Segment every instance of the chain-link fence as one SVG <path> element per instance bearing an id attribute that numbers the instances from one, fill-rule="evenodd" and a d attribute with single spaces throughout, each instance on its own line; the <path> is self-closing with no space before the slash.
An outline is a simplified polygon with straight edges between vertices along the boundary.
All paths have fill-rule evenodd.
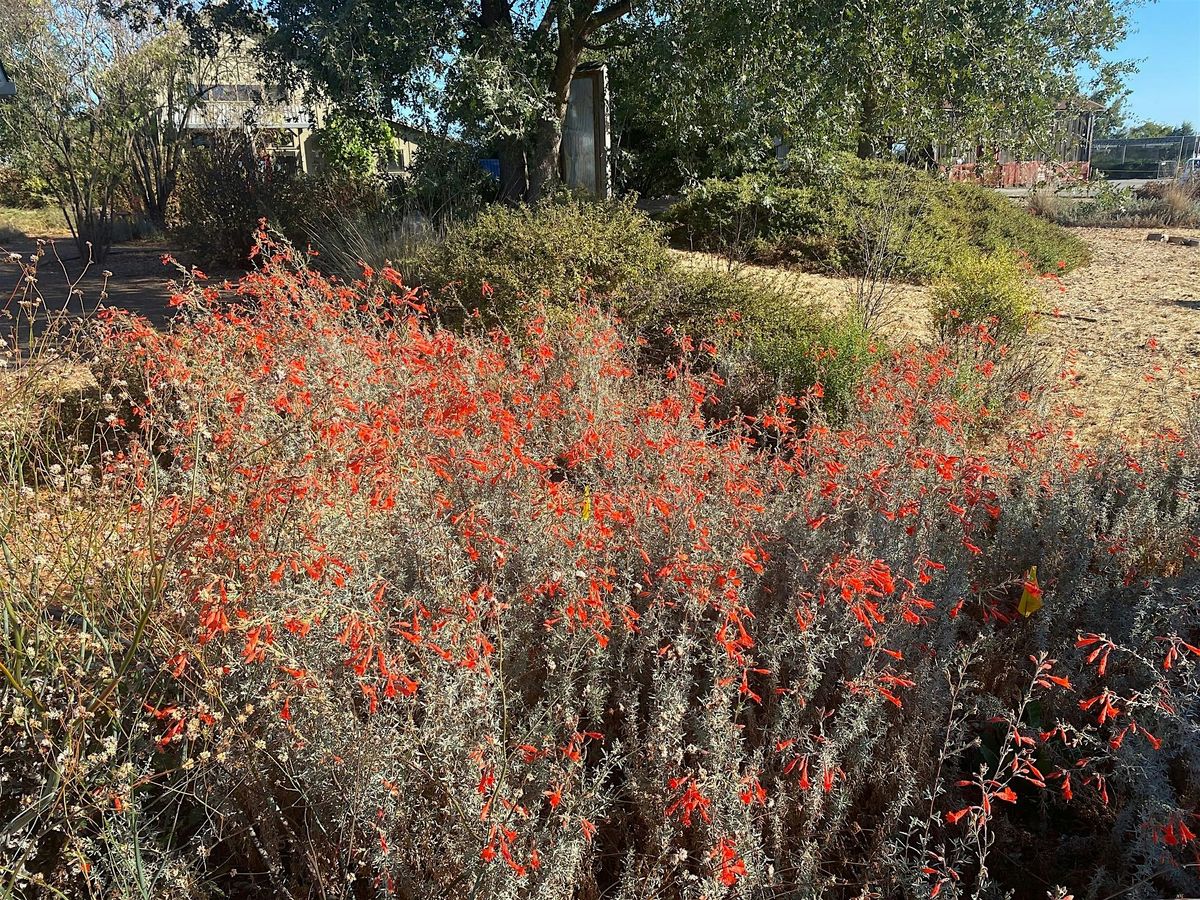
<path id="1" fill-rule="evenodd" d="M 1093 142 L 1091 163 L 1093 169 L 1101 172 L 1110 178 L 1151 179 L 1174 177 L 1186 162 L 1198 152 L 1196 135 L 1171 135 L 1162 137 L 1129 139 L 1098 139 Z"/>

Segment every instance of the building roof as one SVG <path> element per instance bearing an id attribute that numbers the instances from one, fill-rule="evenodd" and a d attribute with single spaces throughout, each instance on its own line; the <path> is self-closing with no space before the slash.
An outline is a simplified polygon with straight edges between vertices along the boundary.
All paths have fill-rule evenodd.
<path id="1" fill-rule="evenodd" d="M 1097 112 L 1107 109 L 1103 104 L 1087 98 L 1078 97 L 1069 100 L 1061 101 L 1056 105 L 1056 111 L 1090 112 Z"/>
<path id="2" fill-rule="evenodd" d="M 434 141 L 440 137 L 429 130 L 395 119 L 384 119 L 394 135 L 417 144 L 422 141 Z"/>
<path id="3" fill-rule="evenodd" d="M 0 62 L 0 97 L 11 96 L 16 94 L 16 85 L 9 77 L 4 67 L 2 62 Z"/>

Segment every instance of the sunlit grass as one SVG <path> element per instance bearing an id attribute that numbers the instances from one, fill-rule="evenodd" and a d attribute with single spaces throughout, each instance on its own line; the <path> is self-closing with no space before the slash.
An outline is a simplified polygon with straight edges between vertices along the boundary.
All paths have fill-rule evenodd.
<path id="1" fill-rule="evenodd" d="M 61 210 L 53 206 L 49 206 L 39 209 L 22 209 L 6 207 L 0 207 L 0 240 L 15 240 L 23 238 L 59 236 L 67 234 L 69 230 Z"/>

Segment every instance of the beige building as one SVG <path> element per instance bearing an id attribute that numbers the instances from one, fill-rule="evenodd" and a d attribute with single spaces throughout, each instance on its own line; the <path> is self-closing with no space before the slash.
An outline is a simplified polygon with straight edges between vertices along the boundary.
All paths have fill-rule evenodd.
<path id="1" fill-rule="evenodd" d="M 393 175 L 405 173 L 412 165 L 421 143 L 428 139 L 426 133 L 418 129 L 399 122 L 389 121 L 388 124 L 392 133 L 393 145 L 386 159 L 380 161 L 380 168 L 385 174 Z"/>
<path id="2" fill-rule="evenodd" d="M 187 114 L 185 128 L 192 133 L 192 144 L 201 147 L 209 136 L 240 129 L 255 136 L 261 149 L 278 162 L 283 162 L 304 173 L 318 172 L 322 164 L 320 153 L 313 138 L 315 132 L 323 123 L 329 112 L 327 105 L 307 103 L 302 91 L 282 92 L 263 83 L 251 46 L 223 53 L 219 59 L 205 59 L 198 62 L 197 71 L 203 73 L 197 80 L 198 98 Z M 385 174 L 399 174 L 411 168 L 420 143 L 426 137 L 420 130 L 398 122 L 388 122 L 394 143 L 388 155 L 379 165 Z"/>
<path id="3" fill-rule="evenodd" d="M 260 75 L 254 45 L 244 44 L 237 47 L 224 47 L 215 55 L 198 58 L 194 70 L 194 100 L 187 106 L 183 128 L 190 133 L 193 146 L 203 146 L 211 136 L 240 130 L 255 136 L 263 150 L 274 158 L 304 172 L 312 171 L 318 164 L 317 153 L 311 139 L 325 113 L 323 108 L 307 103 L 301 91 L 282 92 L 265 84 Z"/>

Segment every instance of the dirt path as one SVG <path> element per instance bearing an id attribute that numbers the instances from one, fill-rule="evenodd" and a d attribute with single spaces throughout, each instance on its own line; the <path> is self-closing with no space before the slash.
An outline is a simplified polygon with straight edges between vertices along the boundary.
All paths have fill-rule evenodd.
<path id="1" fill-rule="evenodd" d="M 1064 352 L 1077 348 L 1076 389 L 1090 424 L 1109 425 L 1128 432 L 1185 416 L 1200 386 L 1200 248 L 1146 241 L 1146 229 L 1080 229 L 1081 234 L 1093 248 L 1093 264 L 1063 278 L 1062 291 L 1050 290 L 1048 301 L 1061 315 L 1047 318 L 1047 335 L 1053 347 Z M 1170 233 L 1200 236 L 1200 232 L 1170 229 Z"/>
<path id="2" fill-rule="evenodd" d="M 73 316 L 89 314 L 101 303 L 101 290 L 107 290 L 106 306 L 128 310 L 145 317 L 158 328 L 164 326 L 174 312 L 168 303 L 172 294 L 171 281 L 180 277 L 179 269 L 163 262 L 164 253 L 184 256 L 165 244 L 139 243 L 123 244 L 113 247 L 103 264 L 89 264 L 80 256 L 70 238 L 57 238 L 45 244 L 46 254 L 39 267 L 38 287 L 44 298 L 46 311 L 66 310 Z M 8 258 L 11 253 L 18 253 L 27 259 L 37 246 L 35 240 L 0 242 L 0 334 L 4 333 L 14 303 L 21 293 L 22 269 Z M 237 277 L 237 273 L 223 272 L 210 273 L 211 278 Z"/>
<path id="3" fill-rule="evenodd" d="M 1051 373 L 1066 369 L 1073 374 L 1062 382 L 1071 403 L 1083 409 L 1080 431 L 1135 433 L 1185 416 L 1200 387 L 1200 248 L 1146 241 L 1147 229 L 1091 229 L 1077 231 L 1092 246 L 1093 263 L 1062 278 L 1060 283 L 1044 281 L 1047 301 L 1037 339 Z M 753 266 L 737 265 L 731 270 L 740 276 L 766 280 L 837 312 L 846 309 L 853 294 L 853 280 Z M 927 341 L 932 338 L 928 288 L 899 284 L 895 289 L 891 321 L 886 330 L 900 338 Z M 727 267 L 725 260 L 702 254 L 679 254 L 690 266 Z M 1171 229 L 1170 233 L 1200 237 L 1200 231 Z"/>
<path id="4" fill-rule="evenodd" d="M 1200 391 L 1200 248 L 1145 241 L 1147 230 L 1139 229 L 1079 229 L 1093 249 L 1093 264 L 1062 278 L 1061 285 L 1045 282 L 1047 304 L 1038 340 L 1051 373 L 1067 367 L 1074 373 L 1067 381 L 1070 402 L 1084 410 L 1079 426 L 1082 431 L 1142 431 L 1185 416 Z M 79 285 L 84 295 L 68 297 L 67 281 L 78 277 L 83 268 L 68 240 L 56 245 L 63 261 L 46 260 L 39 282 L 52 309 L 66 303 L 73 313 L 96 305 L 105 267 L 115 273 L 108 283 L 109 305 L 135 310 L 160 326 L 170 318 L 168 281 L 177 273 L 161 263 L 162 248 L 141 246 L 116 247 L 103 266 L 92 266 Z M 737 265 L 733 270 L 738 276 L 764 280 L 832 310 L 846 310 L 853 296 L 853 280 L 771 268 Z M 902 340 L 928 341 L 932 337 L 926 287 L 896 285 L 888 331 Z M 0 263 L 0 331 L 4 331 L 3 308 L 18 288 L 19 268 Z M 687 265 L 724 268 L 728 264 L 714 255 L 679 253 L 678 257 Z M 27 243 L 2 249 L 28 253 L 34 245 Z M 1200 236 L 1200 231 L 1171 229 L 1171 233 Z"/>

